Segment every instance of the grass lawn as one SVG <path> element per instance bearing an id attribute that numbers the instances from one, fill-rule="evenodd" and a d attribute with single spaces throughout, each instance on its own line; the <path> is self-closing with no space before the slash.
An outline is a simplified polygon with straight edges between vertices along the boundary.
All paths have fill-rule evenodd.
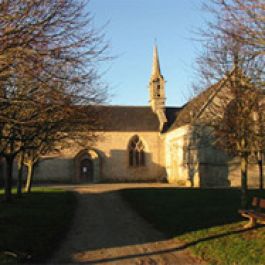
<path id="1" fill-rule="evenodd" d="M 265 227 L 259 227 L 254 229 L 248 230 L 243 229 L 243 220 L 238 213 L 240 206 L 240 191 L 235 189 L 183 189 L 169 188 L 159 189 L 152 188 L 148 189 L 136 189 L 122 190 L 121 194 L 131 205 L 141 215 L 159 230 L 166 234 L 169 237 L 176 237 L 180 240 L 186 243 L 189 248 L 198 256 L 202 258 L 210 264 L 265 264 Z M 255 191 L 250 191 L 249 196 L 259 195 L 265 198 L 265 192 Z"/>
<path id="2" fill-rule="evenodd" d="M 18 253 L 26 253 L 31 255 L 31 259 L 30 262 L 38 263 L 39 262 L 43 262 L 50 258 L 53 253 L 64 238 L 71 224 L 74 214 L 76 203 L 76 199 L 74 194 L 66 191 L 46 188 L 33 188 L 32 194 L 25 194 L 23 198 L 9 203 L 0 202 L 0 254 L 4 251 L 10 251 Z M 10 258 L 8 259 L 2 254 L 0 257 L 0 263 L 14 263 L 15 260 Z M 0 190 L 0 199 L 3 196 Z"/>

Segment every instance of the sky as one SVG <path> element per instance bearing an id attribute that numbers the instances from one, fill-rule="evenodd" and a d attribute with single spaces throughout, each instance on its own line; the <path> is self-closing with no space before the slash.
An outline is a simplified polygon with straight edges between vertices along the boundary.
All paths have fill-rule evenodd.
<path id="1" fill-rule="evenodd" d="M 204 25 L 206 15 L 201 8 L 201 0 L 90 0 L 89 9 L 94 18 L 95 27 L 100 28 L 105 25 L 104 31 L 110 47 L 109 52 L 114 58 L 101 66 L 100 70 L 103 74 L 103 81 L 108 85 L 110 97 L 108 103 L 115 105 L 148 105 L 149 95 L 148 85 L 151 73 L 152 65 L 153 47 L 155 42 L 157 43 L 160 62 L 161 71 L 166 81 L 166 90 L 167 106 L 180 106 L 186 103 L 192 92 L 192 83 L 196 80 L 195 67 L 195 61 L 200 49 L 200 43 L 194 40 L 199 37 L 194 33 Z"/>

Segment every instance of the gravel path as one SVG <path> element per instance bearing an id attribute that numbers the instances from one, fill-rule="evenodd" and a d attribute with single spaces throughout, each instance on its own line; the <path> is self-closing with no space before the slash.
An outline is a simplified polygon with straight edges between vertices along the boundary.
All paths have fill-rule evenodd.
<path id="1" fill-rule="evenodd" d="M 177 250 L 181 244 L 174 239 L 166 240 L 162 233 L 156 230 L 132 210 L 122 198 L 117 191 L 124 188 L 143 187 L 148 185 L 140 184 L 94 184 L 96 185 L 78 186 L 67 187 L 77 192 L 78 200 L 78 206 L 73 225 L 66 239 L 59 250 L 52 259 L 51 263 L 69 263 L 125 265 L 128 264 L 145 265 L 194 264 L 201 264 L 203 263 L 191 256 L 188 250 Z M 149 184 L 148 186 L 162 187 L 164 184 Z"/>

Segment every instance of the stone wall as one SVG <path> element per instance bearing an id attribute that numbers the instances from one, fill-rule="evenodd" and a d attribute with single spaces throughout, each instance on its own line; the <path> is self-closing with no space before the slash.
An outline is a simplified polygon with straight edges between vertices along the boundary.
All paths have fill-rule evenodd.
<path id="1" fill-rule="evenodd" d="M 221 150 L 217 149 L 210 141 L 201 139 L 196 139 L 196 145 L 191 142 L 194 129 L 190 126 L 184 126 L 168 133 L 165 137 L 166 168 L 167 172 L 167 178 L 169 183 L 176 183 L 181 186 L 208 187 L 241 187 L 241 177 L 240 162 L 238 158 L 230 157 Z M 257 162 L 253 161 L 249 164 L 248 177 L 248 186 L 252 188 L 258 188 L 259 182 L 259 174 Z"/>
<path id="2" fill-rule="evenodd" d="M 59 156 L 52 156 L 48 157 L 45 157 L 41 159 L 35 169 L 34 180 L 38 181 L 65 182 L 72 182 L 73 178 L 75 175 L 75 170 L 74 161 L 73 157 L 65 156 L 57 157 Z"/>
<path id="3" fill-rule="evenodd" d="M 36 168 L 35 173 L 35 181 L 42 181 L 65 182 L 80 182 L 80 178 L 78 177 L 80 160 L 84 154 L 93 160 L 94 170 L 93 182 L 99 182 L 103 181 L 112 182 L 161 181 L 166 179 L 170 183 L 178 184 L 180 186 L 209 187 L 239 187 L 241 184 L 240 160 L 228 157 L 225 153 L 212 146 L 191 146 L 187 148 L 189 141 L 191 130 L 191 126 L 184 126 L 162 135 L 157 132 L 107 132 L 101 135 L 98 141 L 91 147 L 88 146 L 81 147 L 70 141 L 70 147 L 61 151 L 60 155 L 51 155 L 43 157 Z M 128 145 L 131 138 L 136 135 L 139 136 L 145 147 L 145 158 L 146 166 L 137 168 L 131 167 L 129 165 Z M 258 187 L 259 181 L 258 165 L 252 162 L 249 167 L 249 187 Z"/>
<path id="4" fill-rule="evenodd" d="M 158 132 L 106 132 L 100 136 L 100 137 L 93 147 L 81 148 L 72 143 L 70 148 L 62 150 L 60 156 L 49 156 L 42 159 L 36 169 L 35 180 L 72 181 L 78 181 L 77 175 L 78 171 L 76 163 L 76 158 L 82 149 L 92 150 L 98 154 L 98 164 L 94 166 L 94 170 L 98 170 L 98 175 L 95 180 L 96 182 L 105 181 L 158 181 L 166 177 L 166 173 L 164 169 L 164 159 L 163 154 L 164 144 Z M 147 166 L 137 168 L 131 167 L 129 165 L 128 145 L 131 138 L 137 134 L 145 145 L 145 165 Z"/>
<path id="5" fill-rule="evenodd" d="M 188 126 L 184 126 L 169 132 L 165 135 L 164 134 L 165 142 L 165 161 L 167 176 L 167 181 L 170 183 L 176 183 L 180 185 L 184 185 L 185 186 L 188 179 L 189 179 L 188 172 L 183 160 L 183 148 L 185 144 L 184 142 L 185 140 L 185 135 L 187 135 L 189 128 Z"/>

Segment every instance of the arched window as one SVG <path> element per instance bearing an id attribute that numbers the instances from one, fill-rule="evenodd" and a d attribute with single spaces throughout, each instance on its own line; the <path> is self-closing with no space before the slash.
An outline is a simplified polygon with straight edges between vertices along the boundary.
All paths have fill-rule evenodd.
<path id="1" fill-rule="evenodd" d="M 136 135 L 130 140 L 129 145 L 129 166 L 134 167 L 138 167 L 145 166 L 145 159 L 144 146 L 142 142 L 139 137 L 139 136 Z"/>

